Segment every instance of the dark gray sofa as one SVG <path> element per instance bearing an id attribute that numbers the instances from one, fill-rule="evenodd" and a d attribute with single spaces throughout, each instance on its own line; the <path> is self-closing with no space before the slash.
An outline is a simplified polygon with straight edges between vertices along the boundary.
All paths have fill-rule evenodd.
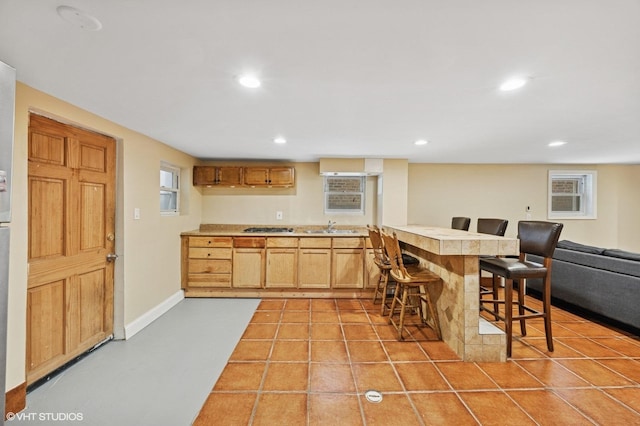
<path id="1" fill-rule="evenodd" d="M 553 256 L 551 280 L 551 295 L 554 300 L 564 302 L 632 327 L 640 331 L 640 254 L 614 249 L 607 249 L 584 245 L 565 240 L 559 242 Z M 541 279 L 532 279 L 527 282 L 527 287 L 539 293 L 541 289 Z M 537 262 L 543 261 L 540 257 L 528 255 L 528 259 Z"/>

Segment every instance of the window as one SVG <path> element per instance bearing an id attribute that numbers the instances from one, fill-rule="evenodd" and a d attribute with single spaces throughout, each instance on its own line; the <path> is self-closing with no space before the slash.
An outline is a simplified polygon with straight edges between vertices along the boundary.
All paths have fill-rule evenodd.
<path id="1" fill-rule="evenodd" d="M 324 181 L 325 209 L 325 214 L 348 213 L 364 214 L 365 184 L 365 176 L 326 176 Z"/>
<path id="2" fill-rule="evenodd" d="M 561 171 L 549 170 L 548 207 L 548 219 L 596 219 L 596 195 L 597 171 Z"/>
<path id="3" fill-rule="evenodd" d="M 162 162 L 160 168 L 160 211 L 161 215 L 179 215 L 179 183 L 180 169 L 167 163 Z"/>

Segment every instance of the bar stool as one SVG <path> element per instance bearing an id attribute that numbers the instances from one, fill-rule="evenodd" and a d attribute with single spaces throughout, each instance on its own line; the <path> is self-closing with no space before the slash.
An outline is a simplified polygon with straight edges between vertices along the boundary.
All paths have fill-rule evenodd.
<path id="1" fill-rule="evenodd" d="M 470 224 L 471 219 L 467 217 L 453 217 L 452 220 L 451 224 L 451 228 L 459 230 L 468 231 Z"/>
<path id="2" fill-rule="evenodd" d="M 405 317 L 407 310 L 417 310 L 422 324 L 428 325 L 436 332 L 438 339 L 442 339 L 437 313 L 432 303 L 428 290 L 428 285 L 440 281 L 440 277 L 427 269 L 413 269 L 409 272 L 403 263 L 402 254 L 395 231 L 392 236 L 382 233 L 384 244 L 391 266 L 390 275 L 397 282 L 389 314 L 389 322 L 398 332 L 398 340 L 404 340 L 403 333 L 405 326 Z M 423 303 L 426 304 L 431 322 L 427 321 L 423 311 Z M 396 313 L 400 315 L 398 321 L 394 319 Z"/>
<path id="3" fill-rule="evenodd" d="M 387 295 L 387 291 L 389 280 L 389 273 L 391 269 L 391 264 L 387 256 L 383 243 L 379 228 L 375 225 L 371 226 L 367 225 L 370 240 L 372 245 L 373 255 L 373 261 L 378 268 L 380 274 L 374 290 L 373 303 L 375 304 L 380 294 L 381 306 L 380 314 L 384 316 L 385 312 Z"/>
<path id="4" fill-rule="evenodd" d="M 504 300 L 499 300 L 495 298 L 491 300 L 485 299 L 480 300 L 481 309 L 486 311 L 505 322 L 505 331 L 507 339 L 507 357 L 511 357 L 512 337 L 512 324 L 514 320 L 520 321 L 521 331 L 522 336 L 526 336 L 526 327 L 525 320 L 533 318 L 544 318 L 545 332 L 548 350 L 553 351 L 550 302 L 551 296 L 551 277 L 552 257 L 564 224 L 540 221 L 519 221 L 518 226 L 518 237 L 520 241 L 520 254 L 518 259 L 493 257 L 480 259 L 480 269 L 492 273 L 494 282 L 494 290 L 496 286 L 496 276 L 501 276 L 505 278 L 505 291 Z M 542 312 L 525 305 L 525 299 L 526 287 L 525 282 L 526 278 L 542 278 Z M 516 303 L 518 310 L 518 315 L 514 316 L 512 311 L 514 282 L 517 282 L 517 289 L 518 299 Z M 486 303 L 497 304 L 504 304 L 504 315 L 500 314 L 496 308 L 492 310 L 486 307 Z M 543 258 L 543 264 L 533 262 L 525 260 L 527 254 L 537 255 Z"/>
<path id="5" fill-rule="evenodd" d="M 508 225 L 508 220 L 492 218 L 477 218 L 477 232 L 480 233 L 500 236 L 504 236 Z M 481 285 L 480 286 L 480 297 L 481 299 L 486 295 L 491 294 L 493 299 L 498 299 L 498 281 L 492 279 L 492 290 Z M 499 310 L 498 304 L 494 304 L 494 310 L 497 311 Z M 480 256 L 482 258 L 493 256 Z M 495 318 L 496 322 L 498 319 L 496 316 Z"/>

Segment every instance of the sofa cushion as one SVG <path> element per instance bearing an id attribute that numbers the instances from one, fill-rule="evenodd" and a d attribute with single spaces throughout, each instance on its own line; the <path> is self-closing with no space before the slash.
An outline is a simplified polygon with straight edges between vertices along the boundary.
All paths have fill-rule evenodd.
<path id="1" fill-rule="evenodd" d="M 558 248 L 577 251 L 586 253 L 597 254 L 602 254 L 606 249 L 577 243 L 567 240 L 563 240 L 558 242 L 556 247 Z"/>
<path id="2" fill-rule="evenodd" d="M 617 249 L 608 249 L 603 251 L 603 255 L 617 258 L 636 261 L 640 261 L 640 253 L 635 253 L 621 250 Z"/>
<path id="3" fill-rule="evenodd" d="M 630 260 L 595 254 L 579 252 L 574 250 L 556 249 L 554 254 L 553 259 L 585 266 L 590 268 L 603 270 L 640 277 L 640 262 Z"/>

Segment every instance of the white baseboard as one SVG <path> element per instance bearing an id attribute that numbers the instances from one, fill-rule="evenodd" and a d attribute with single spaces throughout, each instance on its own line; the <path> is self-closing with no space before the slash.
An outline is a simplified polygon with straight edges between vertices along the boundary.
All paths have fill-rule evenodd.
<path id="1" fill-rule="evenodd" d="M 136 334 L 177 304 L 184 299 L 184 294 L 183 290 L 180 290 L 130 323 L 124 326 L 125 340 L 130 338 Z"/>

